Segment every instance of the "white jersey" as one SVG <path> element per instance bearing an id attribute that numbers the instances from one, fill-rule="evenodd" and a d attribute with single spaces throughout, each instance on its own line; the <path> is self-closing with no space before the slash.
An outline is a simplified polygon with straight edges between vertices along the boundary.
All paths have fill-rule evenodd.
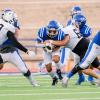
<path id="1" fill-rule="evenodd" d="M 9 23 L 4 21 L 3 19 L 0 19 L 0 45 L 1 45 L 8 39 L 7 34 L 8 31 L 12 31 L 10 32 L 15 33 L 15 27 Z"/>
<path id="2" fill-rule="evenodd" d="M 79 32 L 77 32 L 77 31 L 74 27 L 73 25 L 70 25 L 64 28 L 63 29 L 64 33 L 69 35 L 70 36 L 70 40 L 69 41 L 66 45 L 65 47 L 69 48 L 69 49 L 73 50 L 81 39 L 82 38 Z"/>

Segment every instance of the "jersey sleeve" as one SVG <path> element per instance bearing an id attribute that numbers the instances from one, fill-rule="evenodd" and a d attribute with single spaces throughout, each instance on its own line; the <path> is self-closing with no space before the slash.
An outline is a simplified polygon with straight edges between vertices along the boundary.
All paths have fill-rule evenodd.
<path id="1" fill-rule="evenodd" d="M 62 30 L 62 33 L 61 40 L 63 40 L 65 36 L 65 34 Z"/>
<path id="2" fill-rule="evenodd" d="M 43 31 L 41 27 L 38 31 L 37 36 L 37 40 L 36 38 L 37 42 L 43 42 Z"/>
<path id="3" fill-rule="evenodd" d="M 80 33 L 81 33 L 83 37 L 89 37 L 92 33 L 92 29 L 90 27 L 87 26 L 83 27 L 81 30 L 80 28 Z"/>
<path id="4" fill-rule="evenodd" d="M 56 40 L 63 40 L 65 36 L 64 31 L 60 30 L 58 32 L 58 39 Z"/>
<path id="5" fill-rule="evenodd" d="M 13 33 L 15 33 L 16 28 L 11 24 L 7 23 L 6 26 L 7 31 L 9 31 Z"/>
<path id="6" fill-rule="evenodd" d="M 71 18 L 69 21 L 68 19 L 67 26 L 71 25 L 72 21 L 71 23 Z"/>
<path id="7" fill-rule="evenodd" d="M 20 29 L 20 24 L 18 20 L 15 20 L 14 22 L 14 26 L 18 29 Z"/>

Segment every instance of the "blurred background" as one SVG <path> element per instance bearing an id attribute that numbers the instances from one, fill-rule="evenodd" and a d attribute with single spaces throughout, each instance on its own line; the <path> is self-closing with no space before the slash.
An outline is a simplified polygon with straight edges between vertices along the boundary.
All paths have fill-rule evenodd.
<path id="1" fill-rule="evenodd" d="M 70 19 L 70 11 L 73 6 L 78 5 L 82 8 L 84 15 L 86 16 L 88 25 L 92 28 L 93 33 L 92 34 L 92 38 L 99 29 L 100 31 L 100 0 L 0 0 L 0 10 L 7 8 L 10 8 L 16 12 L 18 16 L 19 21 L 21 25 L 21 28 L 19 37 L 19 41 L 25 45 L 28 48 L 35 51 L 37 54 L 33 59 L 28 57 L 26 54 L 21 52 L 21 54 L 27 65 L 31 70 L 33 72 L 39 72 L 40 70 L 41 69 L 37 67 L 43 59 L 42 55 L 43 55 L 42 49 L 36 48 L 34 46 L 34 39 L 35 39 L 37 34 L 37 30 L 42 26 L 48 25 L 46 24 L 52 19 L 53 19 L 59 22 L 65 26 L 66 26 L 67 21 Z M 6 72 L 7 73 L 19 72 L 14 65 L 7 63 L 3 69 L 1 70 L 0 71 L 2 73 Z M 71 56 L 69 60 L 68 58 L 68 66 L 64 65 L 66 66 L 62 69 L 65 71 L 69 70 L 72 65 L 73 61 L 73 57 L 70 55 Z M 45 71 L 45 69 L 42 70 Z"/>

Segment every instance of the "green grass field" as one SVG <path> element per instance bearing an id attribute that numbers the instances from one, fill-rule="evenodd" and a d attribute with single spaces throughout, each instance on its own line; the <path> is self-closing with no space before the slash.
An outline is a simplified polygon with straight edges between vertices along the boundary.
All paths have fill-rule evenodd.
<path id="1" fill-rule="evenodd" d="M 33 88 L 23 76 L 19 75 L 15 76 L 10 76 L 10 75 L 8 76 L 0 76 L 0 100 L 100 100 L 100 88 L 99 88 L 95 86 L 91 86 L 88 82 L 84 82 L 81 86 L 78 86 L 74 85 L 76 81 L 76 77 L 75 77 L 71 80 L 70 80 L 68 88 L 64 88 L 61 86 L 61 82 L 58 83 L 57 86 L 51 86 L 51 81 L 50 77 L 46 76 L 48 75 L 43 75 L 35 76 L 36 80 L 37 78 L 38 84 L 39 82 L 41 86 L 39 87 L 35 87 Z"/>

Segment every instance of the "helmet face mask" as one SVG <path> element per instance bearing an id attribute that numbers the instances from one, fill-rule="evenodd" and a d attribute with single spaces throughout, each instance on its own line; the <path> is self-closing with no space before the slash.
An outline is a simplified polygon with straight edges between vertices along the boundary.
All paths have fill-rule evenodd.
<path id="1" fill-rule="evenodd" d="M 48 30 L 48 35 L 49 37 L 53 37 L 57 35 L 58 33 L 56 29 L 52 28 Z"/>

